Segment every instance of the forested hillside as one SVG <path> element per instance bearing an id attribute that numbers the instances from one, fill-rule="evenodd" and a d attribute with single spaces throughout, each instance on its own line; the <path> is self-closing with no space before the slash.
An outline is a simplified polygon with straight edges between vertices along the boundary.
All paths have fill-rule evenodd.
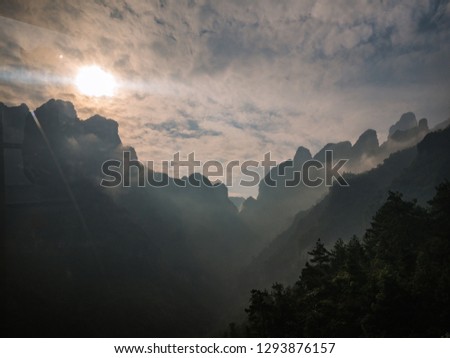
<path id="1" fill-rule="evenodd" d="M 450 269 L 448 262 L 450 255 L 450 183 L 447 181 L 438 186 L 436 194 L 426 207 L 419 206 L 415 201 L 404 200 L 401 194 L 390 192 L 387 201 L 377 212 L 365 234 L 359 238 L 355 236 L 346 242 L 339 240 L 329 249 L 319 240 L 309 253 L 310 257 L 294 285 L 285 286 L 275 282 L 270 290 L 252 290 L 247 314 L 247 322 L 241 326 L 231 325 L 228 334 L 256 337 L 435 337 L 448 336 L 450 331 L 450 309 L 448 304 L 450 292 Z"/>

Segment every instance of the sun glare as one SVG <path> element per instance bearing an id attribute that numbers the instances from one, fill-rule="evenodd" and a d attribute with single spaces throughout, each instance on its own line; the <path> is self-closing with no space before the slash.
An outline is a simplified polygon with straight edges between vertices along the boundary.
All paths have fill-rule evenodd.
<path id="1" fill-rule="evenodd" d="M 113 96 L 117 85 L 115 79 L 111 74 L 106 72 L 98 66 L 88 66 L 80 68 L 80 69 L 76 78 L 75 83 L 81 93 L 88 96 L 93 96 L 97 97 L 104 96 Z"/>

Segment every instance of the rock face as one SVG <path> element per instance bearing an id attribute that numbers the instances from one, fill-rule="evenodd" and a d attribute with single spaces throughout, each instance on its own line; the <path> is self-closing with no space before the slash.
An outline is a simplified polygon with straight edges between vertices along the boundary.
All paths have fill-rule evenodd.
<path id="1" fill-rule="evenodd" d="M 399 121 L 398 120 L 395 124 L 390 127 L 389 132 L 389 137 L 391 137 L 397 130 L 403 131 L 411 129 L 415 127 L 417 127 L 417 122 L 415 114 L 411 112 L 407 112 L 402 115 Z"/>
<path id="2" fill-rule="evenodd" d="M 425 135 L 429 132 L 428 123 L 426 118 L 422 118 L 418 123 L 411 120 L 410 121 L 407 129 L 398 129 L 390 135 L 387 141 L 382 145 L 381 152 L 385 151 L 388 147 L 388 154 L 416 144 L 423 139 Z M 415 123 L 414 127 L 412 125 Z"/>
<path id="3" fill-rule="evenodd" d="M 90 133 L 95 135 L 102 140 L 105 145 L 110 148 L 115 148 L 121 144 L 121 140 L 119 136 L 118 129 L 118 123 L 115 121 L 98 115 L 94 115 L 88 119 L 83 122 L 83 128 L 85 133 Z"/>
<path id="4" fill-rule="evenodd" d="M 263 246 L 273 237 L 287 227 L 296 213 L 307 209 L 317 202 L 326 190 L 322 185 L 320 188 L 311 188 L 306 186 L 300 182 L 294 185 L 287 184 L 292 182 L 302 170 L 303 164 L 307 161 L 312 159 L 311 152 L 306 148 L 300 145 L 295 154 L 293 160 L 288 160 L 271 169 L 259 185 L 259 194 L 257 199 L 249 198 L 244 202 L 240 215 L 243 221 L 255 231 L 260 238 L 260 245 Z"/>
<path id="5" fill-rule="evenodd" d="M 325 153 L 328 149 L 333 151 L 333 157 L 335 160 L 338 159 L 347 159 L 351 157 L 352 146 L 350 142 L 348 141 L 342 141 L 344 142 L 333 143 L 329 143 L 322 148 L 314 157 L 314 159 L 318 160 L 321 162 L 325 162 Z"/>
<path id="6" fill-rule="evenodd" d="M 26 116 L 22 152 L 25 173 L 33 183 L 46 185 L 50 184 L 55 185 L 61 180 L 51 151 L 68 178 L 74 179 L 83 174 L 87 176 L 98 175 L 101 164 L 106 160 L 120 158 L 119 151 L 122 147 L 119 135 L 117 122 L 97 115 L 92 117 L 85 121 L 79 119 L 72 103 L 64 101 L 52 99 L 34 111 L 45 136 L 48 140 L 49 146 L 30 113 Z"/>
<path id="7" fill-rule="evenodd" d="M 422 120 L 421 118 L 418 124 L 419 131 L 429 131 L 428 122 L 426 118 L 422 118 Z"/>
<path id="8" fill-rule="evenodd" d="M 25 124 L 25 120 L 29 111 L 28 107 L 24 104 L 19 105 L 21 106 L 9 107 L 0 102 L 0 121 L 2 121 L 3 133 L 3 142 L 10 144 L 15 144 L 20 145 L 23 141 L 23 131 Z M 3 151 L 5 170 L 5 184 L 9 187 L 9 191 L 11 191 L 15 185 L 18 192 L 20 190 L 19 186 L 27 185 L 29 182 L 23 172 L 23 163 L 20 150 L 13 150 L 7 149 Z M 22 194 L 18 193 L 19 197 Z"/>
<path id="9" fill-rule="evenodd" d="M 302 146 L 300 146 L 297 150 L 294 157 L 293 161 L 294 167 L 300 167 L 304 164 L 303 163 L 312 158 L 310 151 L 306 148 Z"/>
<path id="10" fill-rule="evenodd" d="M 13 285 L 6 291 L 7 302 L 16 302 L 5 320 L 14 336 L 26 327 L 28 334 L 75 336 L 103 334 L 110 336 L 170 335 L 187 336 L 204 336 L 214 331 L 236 294 L 234 283 L 243 265 L 251 259 L 253 235 L 239 219 L 237 208 L 229 201 L 226 185 L 211 183 L 209 179 L 197 173 L 183 179 L 167 178 L 167 185 L 106 188 L 99 186 L 103 160 L 114 159 L 122 161 L 124 150 L 130 151 L 132 160 L 137 158 L 135 150 L 122 145 L 118 131 L 118 122 L 96 115 L 86 120 L 79 119 L 73 105 L 69 102 L 50 100 L 35 111 L 49 146 L 26 106 L 11 108 L 0 105 L 9 129 L 16 126 L 23 137 L 22 151 L 18 149 L 15 154 L 23 159 L 23 165 L 14 158 L 9 158 L 22 173 L 28 188 L 19 187 L 26 205 L 9 207 L 6 234 L 11 261 L 8 265 Z M 137 170 L 130 174 L 132 184 L 138 180 Z M 134 317 L 141 317 L 147 324 L 137 325 Z M 114 312 L 124 312 L 113 323 Z M 136 331 L 127 331 L 124 327 L 135 327 Z M 13 203 L 8 191 L 7 203 Z M 33 198 L 29 193 L 28 187 L 33 189 Z M 18 184 L 18 179 L 14 176 L 13 183 Z M 12 167 L 8 163 L 8 176 Z M 108 285 L 112 292 L 104 291 Z"/>
<path id="11" fill-rule="evenodd" d="M 362 134 L 360 136 L 353 146 L 352 151 L 353 157 L 360 157 L 364 155 L 375 155 L 379 148 L 379 144 L 376 131 L 372 129 L 368 129 Z"/>
<path id="12" fill-rule="evenodd" d="M 17 106 L 13 107 L 9 107 L 0 102 L 0 118 L 3 122 L 4 131 L 4 138 L 5 142 L 14 143 L 22 143 L 23 139 L 23 130 L 25 123 L 25 119 L 29 111 L 28 107 L 24 104 Z"/>

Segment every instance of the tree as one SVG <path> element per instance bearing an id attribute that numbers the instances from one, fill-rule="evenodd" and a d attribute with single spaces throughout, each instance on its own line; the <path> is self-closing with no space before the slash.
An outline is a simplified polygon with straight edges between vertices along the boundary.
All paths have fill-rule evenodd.
<path id="1" fill-rule="evenodd" d="M 252 291 L 247 323 L 252 336 L 277 337 L 293 336 L 376 337 L 437 337 L 449 335 L 450 328 L 450 183 L 446 181 L 438 187 L 435 197 L 429 202 L 430 208 L 419 207 L 415 201 L 405 201 L 401 194 L 390 192 L 386 202 L 377 212 L 362 241 L 355 237 L 346 242 L 338 239 L 331 251 L 319 240 L 310 252 L 311 258 L 302 271 L 298 281 L 292 287 L 273 284 L 272 291 Z"/>

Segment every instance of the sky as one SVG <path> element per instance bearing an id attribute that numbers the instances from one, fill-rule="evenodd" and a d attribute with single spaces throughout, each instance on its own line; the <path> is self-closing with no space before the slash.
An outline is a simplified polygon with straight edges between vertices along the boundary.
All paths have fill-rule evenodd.
<path id="1" fill-rule="evenodd" d="M 75 2 L 67 0 L 55 1 L 43 0 L 24 1 L 1 0 L 0 5 L 0 101 L 11 106 L 26 103 L 32 110 L 53 97 L 73 102 L 81 119 L 97 114 L 117 120 L 123 144 L 134 146 L 141 160 L 171 160 L 175 151 L 185 157 L 192 151 L 201 161 L 261 160 L 269 150 L 276 161 L 291 159 L 299 145 L 309 148 L 313 154 L 327 143 L 348 140 L 354 142 L 364 130 L 371 128 L 377 130 L 380 143 L 385 140 L 390 125 L 399 119 L 402 113 L 413 111 L 418 119 L 426 116 L 431 126 L 450 118 L 450 1 L 368 1 L 262 1 L 230 0 L 226 1 L 170 0 L 141 1 L 105 0 Z M 74 84 L 80 67 L 96 65 L 113 75 L 118 85 L 112 97 L 95 97 L 83 95 Z M 232 195 L 256 195 L 257 189 L 233 187 L 229 189 Z"/>

